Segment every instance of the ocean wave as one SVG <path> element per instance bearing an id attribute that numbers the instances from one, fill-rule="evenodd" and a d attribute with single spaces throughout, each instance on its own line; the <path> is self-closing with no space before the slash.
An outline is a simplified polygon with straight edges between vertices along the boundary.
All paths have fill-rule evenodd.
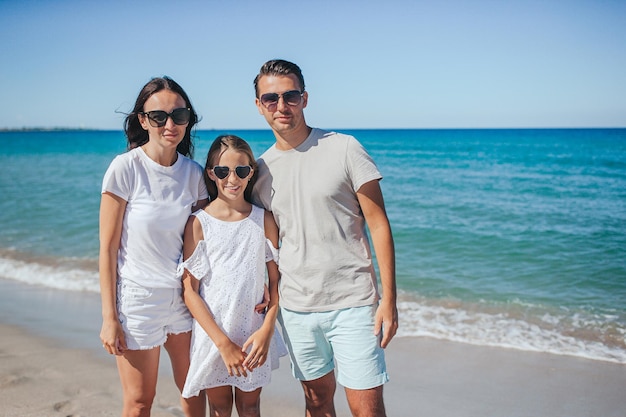
<path id="1" fill-rule="evenodd" d="M 59 258 L 26 256 L 20 253 L 3 250 L 0 256 L 0 277 L 36 285 L 63 290 L 74 291 L 86 291 L 99 293 L 99 279 L 96 261 L 91 259 Z"/>
<path id="2" fill-rule="evenodd" d="M 412 295 L 402 293 L 398 304 L 400 321 L 397 337 L 427 337 L 475 345 L 496 347 L 579 357 L 589 359 L 626 364 L 626 326 L 618 321 L 618 317 L 609 315 L 592 315 L 564 310 L 550 311 L 536 307 L 530 308 L 517 305 L 501 306 L 471 304 L 453 300 L 437 300 L 417 299 Z"/>
<path id="3" fill-rule="evenodd" d="M 475 345 L 496 347 L 571 356 L 617 363 L 626 364 L 626 328 L 623 317 L 619 314 L 593 314 L 565 309 L 549 309 L 519 302 L 502 305 L 491 303 L 472 303 L 448 299 L 440 300 L 428 299 L 406 291 L 400 291 L 398 304 L 400 321 L 397 337 L 427 337 Z M 99 279 L 96 259 L 84 259 L 27 255 L 9 250 L 0 250 L 0 277 L 27 283 L 61 290 L 99 293 Z"/>

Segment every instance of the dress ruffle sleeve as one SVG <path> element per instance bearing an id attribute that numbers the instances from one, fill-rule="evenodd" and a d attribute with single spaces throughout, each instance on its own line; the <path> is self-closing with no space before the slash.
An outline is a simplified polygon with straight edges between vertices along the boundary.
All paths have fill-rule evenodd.
<path id="1" fill-rule="evenodd" d="M 188 259 L 179 264 L 178 269 L 178 274 L 181 279 L 185 269 L 187 269 L 197 280 L 201 280 L 210 274 L 211 269 L 208 257 L 207 256 L 206 242 L 202 239 L 197 245 L 193 253 Z"/>
<path id="2" fill-rule="evenodd" d="M 279 249 L 275 248 L 272 243 L 269 239 L 266 239 L 265 252 L 265 262 L 274 261 L 277 265 L 279 262 Z"/>

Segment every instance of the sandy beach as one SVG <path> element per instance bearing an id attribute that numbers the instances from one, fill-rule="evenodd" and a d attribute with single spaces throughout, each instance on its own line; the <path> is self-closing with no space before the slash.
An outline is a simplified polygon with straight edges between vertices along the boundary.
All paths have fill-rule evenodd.
<path id="1" fill-rule="evenodd" d="M 505 349 L 482 347 L 423 338 L 396 338 L 387 350 L 388 369 L 391 380 L 385 387 L 385 400 L 389 416 L 408 416 L 451 417 L 479 416 L 626 417 L 626 365 L 562 356 Z M 99 295 L 90 293 L 75 293 L 25 285 L 0 279 L 0 415 L 4 417 L 54 416 L 75 417 L 118 416 L 121 408 L 121 392 L 114 359 L 103 352 L 99 343 Z M 280 369 L 274 373 L 272 384 L 265 388 L 262 397 L 263 416 L 283 417 L 304 415 L 302 394 L 298 383 L 291 377 L 287 358 L 283 358 Z M 153 417 L 181 416 L 177 392 L 168 369 L 168 359 L 163 355 L 157 395 L 153 409 Z M 350 416 L 340 387 L 336 397 L 338 417 Z"/>

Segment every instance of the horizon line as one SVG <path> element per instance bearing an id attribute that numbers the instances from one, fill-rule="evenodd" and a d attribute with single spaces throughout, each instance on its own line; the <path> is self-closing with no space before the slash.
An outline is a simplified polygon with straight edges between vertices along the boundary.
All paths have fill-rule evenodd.
<path id="1" fill-rule="evenodd" d="M 565 127 L 561 126 L 525 127 L 431 127 L 362 127 L 320 128 L 326 130 L 550 130 L 603 129 L 626 129 L 626 126 L 569 126 Z M 78 127 L 31 127 L 9 128 L 0 127 L 0 132 L 25 132 L 38 131 L 42 132 L 49 131 L 123 131 L 123 129 L 112 128 Z M 271 128 L 194 128 L 195 131 L 271 131 Z"/>

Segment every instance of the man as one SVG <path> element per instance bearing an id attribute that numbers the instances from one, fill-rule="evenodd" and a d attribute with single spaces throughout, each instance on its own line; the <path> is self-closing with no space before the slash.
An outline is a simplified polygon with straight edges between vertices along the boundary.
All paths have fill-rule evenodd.
<path id="1" fill-rule="evenodd" d="M 311 128 L 306 123 L 303 110 L 307 105 L 308 97 L 300 68 L 289 61 L 272 60 L 264 64 L 254 81 L 257 107 L 273 131 L 276 141 L 259 159 L 259 177 L 254 189 L 254 200 L 273 213 L 280 230 L 280 321 L 291 358 L 293 375 L 303 384 L 307 417 L 335 416 L 334 397 L 337 382 L 344 386 L 348 403 L 354 416 L 385 416 L 382 386 L 388 381 L 383 350 L 395 335 L 398 325 L 395 278 L 395 254 L 393 240 L 379 183 L 382 177 L 371 158 L 360 144 L 351 136 Z M 368 226 L 379 267 L 383 298 L 379 299 L 377 281 L 365 227 Z M 337 381 L 333 370 L 337 363 Z"/>

